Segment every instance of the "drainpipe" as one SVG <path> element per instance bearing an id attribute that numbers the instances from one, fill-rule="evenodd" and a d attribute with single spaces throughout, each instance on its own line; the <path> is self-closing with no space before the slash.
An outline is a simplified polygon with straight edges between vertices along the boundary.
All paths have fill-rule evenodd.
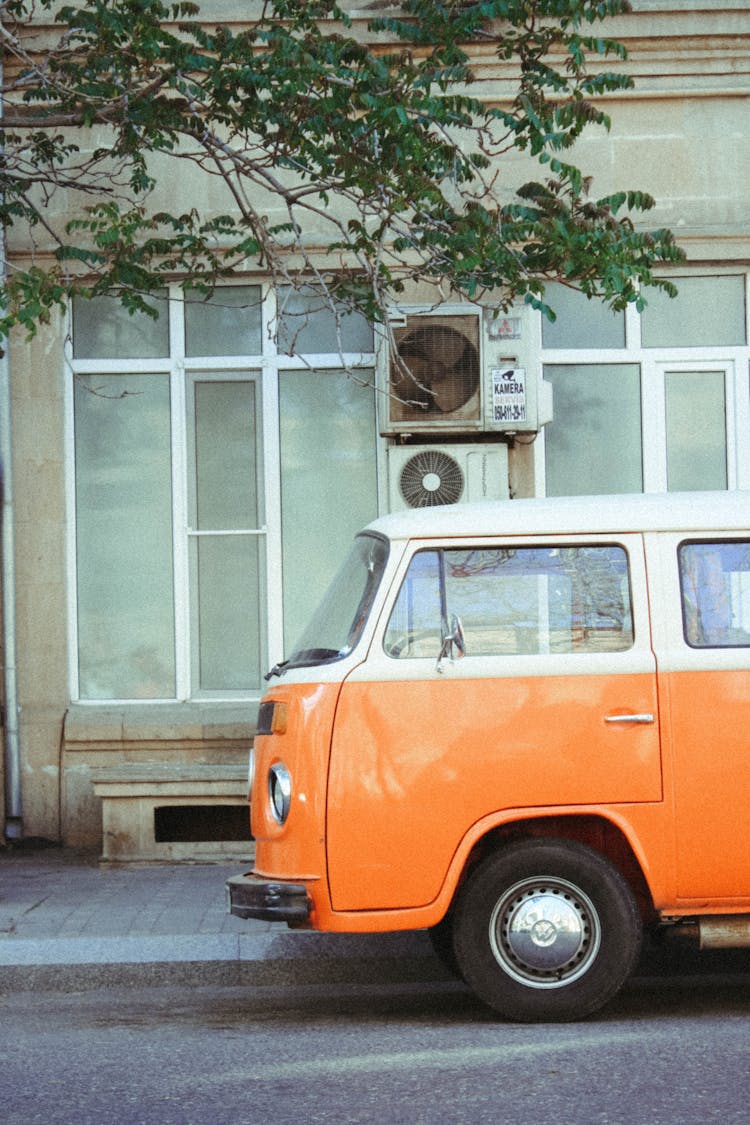
<path id="1" fill-rule="evenodd" d="M 5 835 L 8 840 L 20 839 L 23 835 L 17 683 L 16 676 L 15 580 L 14 521 L 10 405 L 11 401 L 7 343 L 0 359 L 0 488 L 2 492 L 2 584 L 4 691 L 5 711 L 4 715 L 5 809 L 6 818 Z M 0 243 L 0 254 L 4 249 Z"/>
<path id="2" fill-rule="evenodd" d="M 0 460 L 1 526 L 2 640 L 4 672 L 4 724 L 5 806 L 5 836 L 8 841 L 22 839 L 23 827 L 16 666 L 15 572 L 14 523 L 10 370 L 7 341 L 0 356 Z M 0 229 L 0 267 L 4 278 L 6 269 L 4 232 Z M 2 60 L 0 56 L 0 90 L 2 87 Z"/>

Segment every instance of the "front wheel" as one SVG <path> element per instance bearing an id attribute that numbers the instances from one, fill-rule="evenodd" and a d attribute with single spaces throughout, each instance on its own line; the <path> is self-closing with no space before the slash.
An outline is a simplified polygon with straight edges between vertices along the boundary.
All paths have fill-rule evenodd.
<path id="1" fill-rule="evenodd" d="M 527 1022 L 584 1018 L 604 1005 L 620 988 L 635 965 L 640 948 L 642 925 L 632 891 L 617 870 L 601 854 L 573 841 L 536 838 L 517 842 L 486 858 L 471 875 L 459 894 L 454 913 L 454 948 L 461 975 L 479 997 L 506 1018 Z"/>

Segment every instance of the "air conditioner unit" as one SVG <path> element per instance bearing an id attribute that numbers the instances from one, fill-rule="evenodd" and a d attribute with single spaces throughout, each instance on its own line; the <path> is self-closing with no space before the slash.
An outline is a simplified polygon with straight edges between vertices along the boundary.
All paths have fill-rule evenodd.
<path id="1" fill-rule="evenodd" d="M 508 499 L 508 452 L 505 443 L 434 446 L 391 446 L 388 451 L 390 509 L 395 510 L 472 501 Z"/>
<path id="2" fill-rule="evenodd" d="M 449 435 L 489 432 L 535 432 L 551 415 L 550 387 L 532 373 L 539 363 L 532 363 L 529 311 L 521 308 L 515 316 L 495 317 L 491 310 L 472 309 L 468 311 L 394 310 L 391 322 L 395 352 L 390 358 L 381 431 L 384 435 L 413 434 Z"/>

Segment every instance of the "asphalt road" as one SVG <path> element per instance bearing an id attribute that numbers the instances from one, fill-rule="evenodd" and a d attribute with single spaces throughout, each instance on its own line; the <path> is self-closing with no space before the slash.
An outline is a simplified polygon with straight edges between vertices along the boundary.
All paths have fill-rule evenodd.
<path id="1" fill-rule="evenodd" d="M 105 990 L 82 993 L 19 993 L 3 997 L 0 1006 L 0 1120 L 7 1125 L 121 1125 L 243 1125 L 388 1122 L 429 1123 L 635 1123 L 750 1122 L 750 977 L 735 976 L 634 980 L 603 1015 L 579 1024 L 529 1026 L 498 1022 L 459 984 L 250 991 L 232 988 Z"/>

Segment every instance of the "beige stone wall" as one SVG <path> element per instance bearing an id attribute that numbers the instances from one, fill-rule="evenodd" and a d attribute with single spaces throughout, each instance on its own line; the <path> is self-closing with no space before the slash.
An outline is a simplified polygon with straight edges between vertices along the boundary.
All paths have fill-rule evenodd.
<path id="1" fill-rule="evenodd" d="M 15 513 L 17 663 L 20 742 L 25 836 L 59 837 L 59 777 L 62 725 L 69 697 L 67 662 L 67 598 L 66 585 L 63 346 L 60 320 L 55 318 L 51 328 L 29 343 L 19 334 L 12 340 L 11 359 Z"/>
<path id="2" fill-rule="evenodd" d="M 133 765 L 139 769 L 145 763 L 170 767 L 177 778 L 192 766 L 236 766 L 242 771 L 246 771 L 248 750 L 254 733 L 255 706 L 251 704 L 174 703 L 170 704 L 113 706 L 81 704 L 71 706 L 65 716 L 63 746 L 62 837 L 66 844 L 78 847 L 97 847 L 101 840 L 102 817 L 100 800 L 94 793 L 96 771 L 105 767 Z"/>

